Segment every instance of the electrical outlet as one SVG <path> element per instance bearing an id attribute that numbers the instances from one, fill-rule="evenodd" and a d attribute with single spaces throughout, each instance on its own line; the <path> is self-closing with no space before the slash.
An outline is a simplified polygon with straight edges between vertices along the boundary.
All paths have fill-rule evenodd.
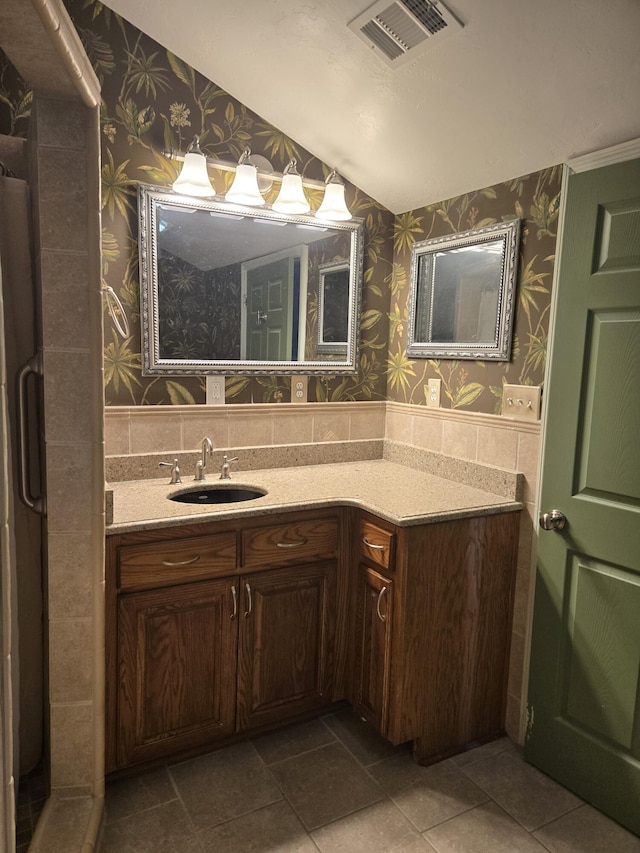
<path id="1" fill-rule="evenodd" d="M 433 379 L 428 379 L 426 387 L 427 403 L 427 407 L 440 407 L 441 403 L 441 379 L 431 378 Z"/>
<path id="2" fill-rule="evenodd" d="M 206 376 L 206 405 L 225 405 L 225 376 L 219 376 Z"/>
<path id="3" fill-rule="evenodd" d="M 540 386 L 533 386 L 511 385 L 505 384 L 503 387 L 502 410 L 502 416 L 510 418 L 516 418 L 530 420 L 538 420 L 540 416 L 541 392 Z"/>
<path id="4" fill-rule="evenodd" d="M 302 403 L 307 402 L 308 382 L 308 377 L 304 376 L 293 376 L 291 382 L 291 403 Z"/>

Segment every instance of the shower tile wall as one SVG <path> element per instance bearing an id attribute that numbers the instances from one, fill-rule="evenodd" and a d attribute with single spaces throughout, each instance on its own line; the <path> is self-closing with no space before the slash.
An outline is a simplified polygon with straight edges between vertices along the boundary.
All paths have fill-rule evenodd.
<path id="1" fill-rule="evenodd" d="M 57 795 L 101 794 L 103 770 L 99 759 L 103 716 L 101 647 L 94 639 L 100 629 L 104 522 L 103 509 L 102 344 L 99 261 L 99 137 L 96 114 L 76 100 L 40 97 L 34 100 L 30 133 L 30 182 L 33 194 L 35 262 L 42 309 L 38 321 L 41 336 L 44 378 L 43 382 L 44 438 L 46 453 L 48 599 L 45 616 L 48 624 L 48 687 L 52 792 Z M 84 165 L 90 157 L 91 170 Z"/>

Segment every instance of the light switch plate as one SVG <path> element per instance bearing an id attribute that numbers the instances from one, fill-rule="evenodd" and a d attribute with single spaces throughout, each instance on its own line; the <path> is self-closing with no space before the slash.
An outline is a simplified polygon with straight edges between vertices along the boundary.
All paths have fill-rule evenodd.
<path id="1" fill-rule="evenodd" d="M 308 381 L 308 377 L 304 376 L 293 376 L 291 380 L 291 403 L 303 403 L 307 402 Z"/>
<path id="2" fill-rule="evenodd" d="M 541 390 L 540 386 L 533 386 L 513 385 L 505 384 L 503 387 L 502 410 L 502 416 L 510 418 L 514 418 L 530 420 L 538 420 L 540 416 Z"/>
<path id="3" fill-rule="evenodd" d="M 426 390 L 427 400 L 427 407 L 440 407 L 441 403 L 441 379 L 432 378 L 427 380 Z"/>
<path id="4" fill-rule="evenodd" d="M 206 376 L 206 405 L 221 405 L 225 404 L 225 376 L 215 375 L 217 376 Z"/>

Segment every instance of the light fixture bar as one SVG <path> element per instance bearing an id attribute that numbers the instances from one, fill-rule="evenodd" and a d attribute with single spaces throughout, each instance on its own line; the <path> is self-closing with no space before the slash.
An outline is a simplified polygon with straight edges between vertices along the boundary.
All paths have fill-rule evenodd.
<path id="1" fill-rule="evenodd" d="M 210 157 L 205 155 L 207 166 L 222 171 L 235 172 L 238 164 Z M 174 160 L 179 162 L 183 162 L 186 156 L 184 152 L 167 149 L 162 149 L 161 154 L 170 160 Z M 272 179 L 276 181 L 282 182 L 283 173 L 273 171 L 267 171 L 257 168 L 257 172 L 258 176 Z M 324 190 L 326 182 L 302 177 L 302 182 L 303 186 L 311 187 Z"/>

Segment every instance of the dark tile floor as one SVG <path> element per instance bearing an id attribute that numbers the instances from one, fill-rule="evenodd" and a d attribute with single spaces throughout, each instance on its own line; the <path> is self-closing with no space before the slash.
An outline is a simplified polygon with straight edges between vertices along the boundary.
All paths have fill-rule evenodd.
<path id="1" fill-rule="evenodd" d="M 28 774 L 20 778 L 18 788 L 18 794 L 16 814 L 16 853 L 27 853 L 28 848 L 41 812 L 48 795 L 46 771 L 41 763 Z"/>
<path id="2" fill-rule="evenodd" d="M 415 764 L 407 747 L 394 748 L 348 710 L 242 742 L 191 760 L 165 766 L 107 786 L 105 831 L 100 853 L 323 853 L 572 853 L 640 853 L 640 840 L 523 761 L 519 749 L 505 738 L 426 768 Z"/>

